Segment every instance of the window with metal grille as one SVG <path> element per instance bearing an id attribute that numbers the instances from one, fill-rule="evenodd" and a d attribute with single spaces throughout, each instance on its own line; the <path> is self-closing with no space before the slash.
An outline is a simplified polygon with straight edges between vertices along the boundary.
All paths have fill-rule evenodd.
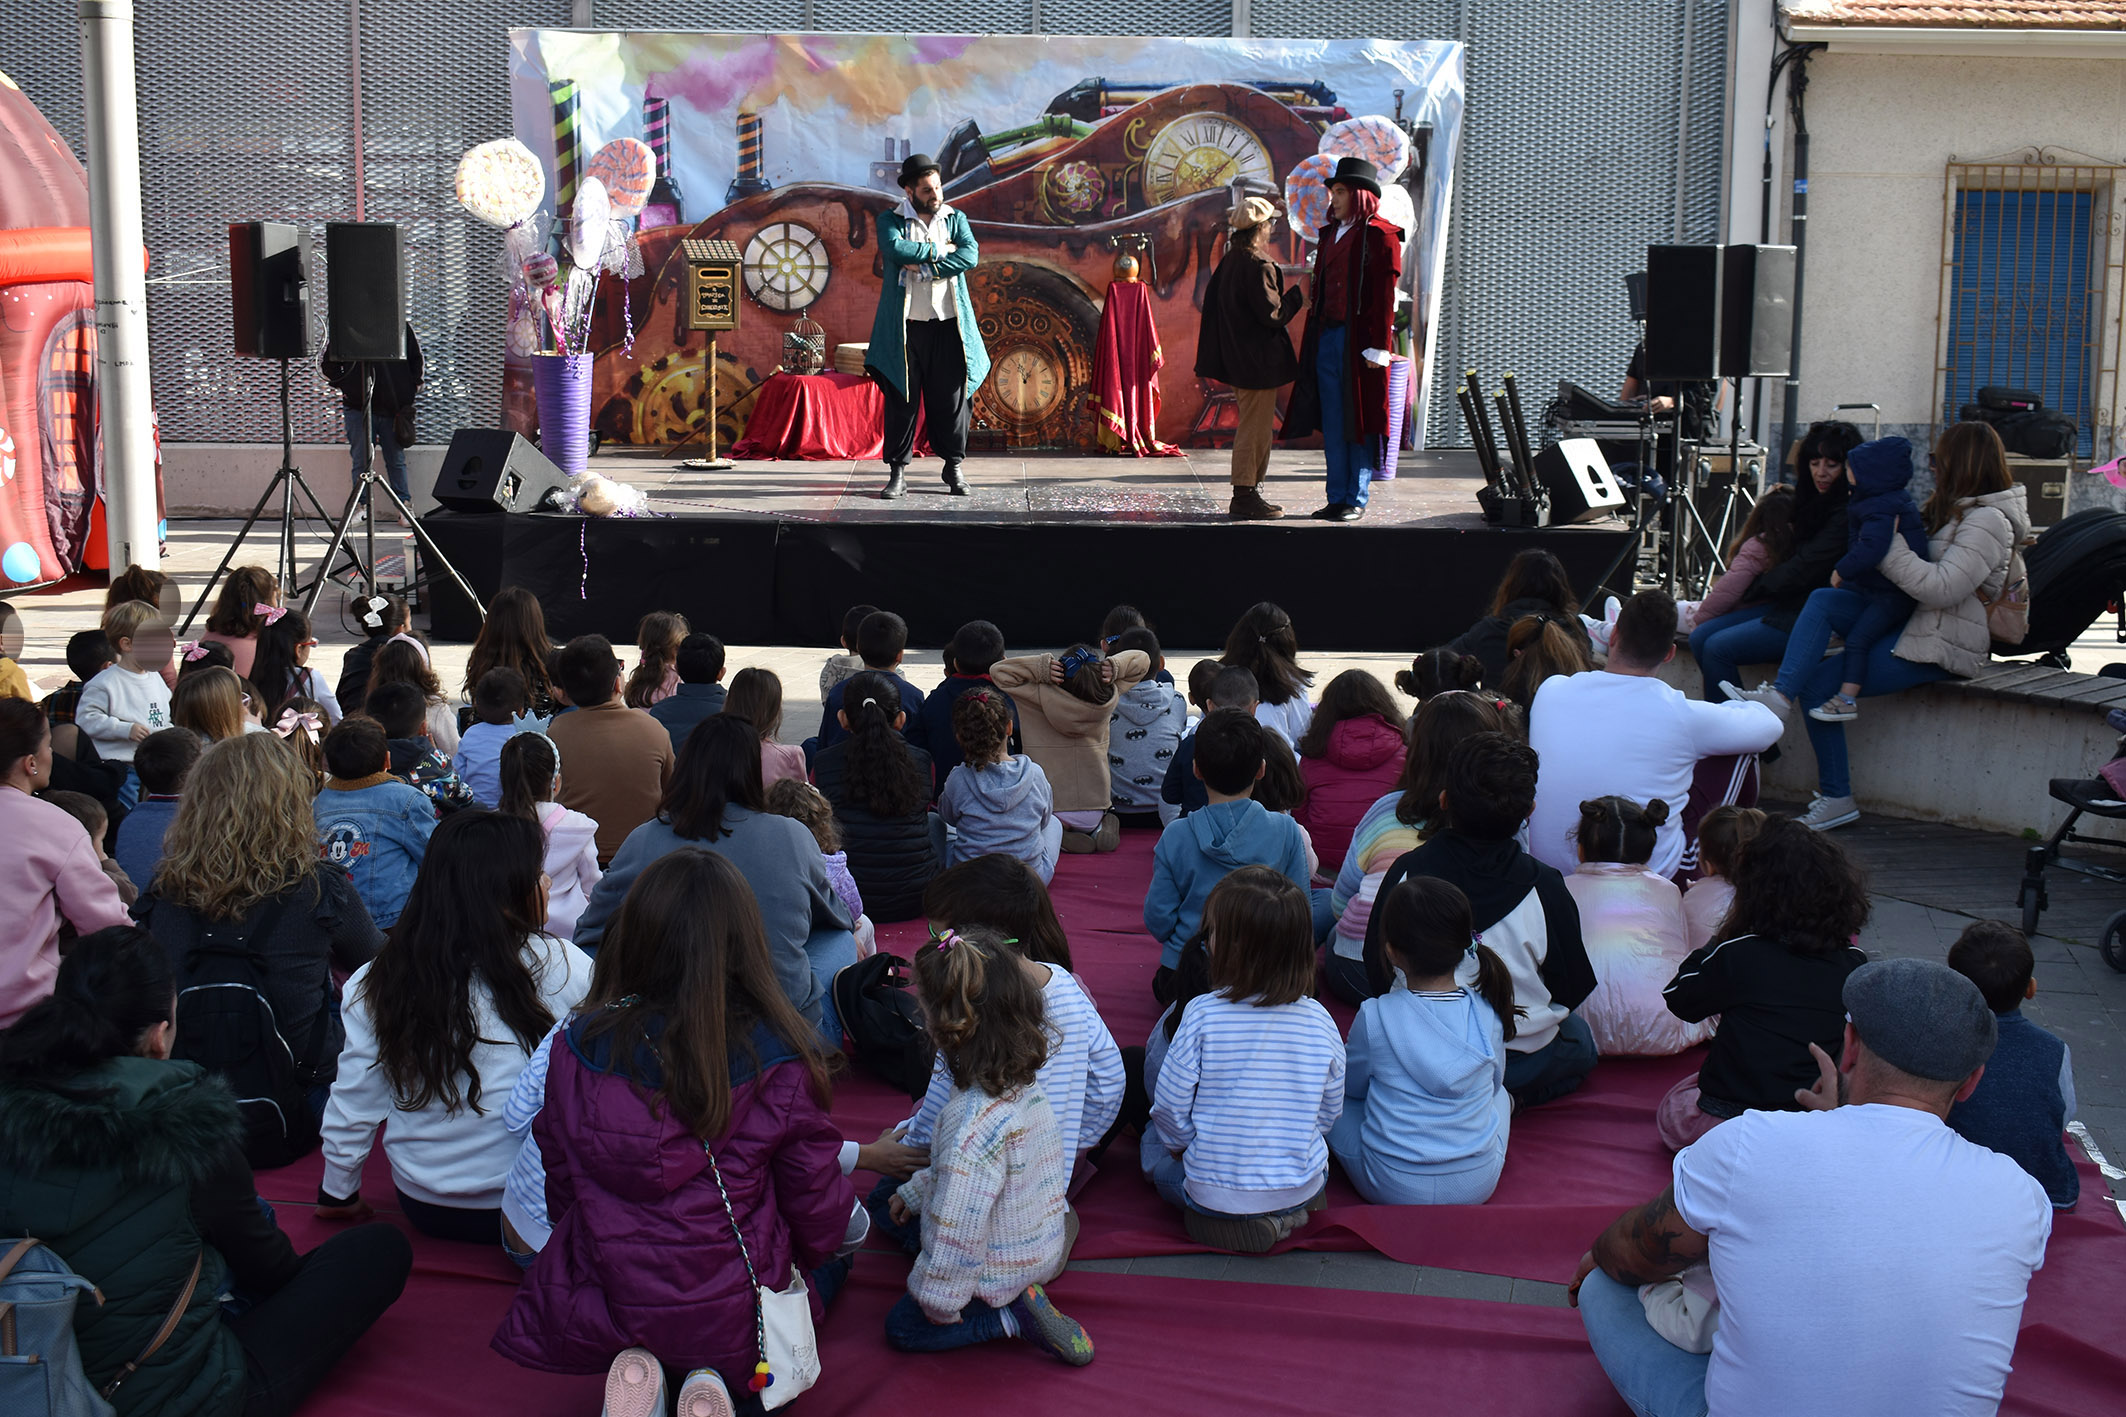
<path id="1" fill-rule="evenodd" d="M 1983 386 L 2005 386 L 2037 392 L 2048 409 L 2076 421 L 2078 454 L 2115 451 L 2114 414 L 2120 347 L 2115 307 L 2120 282 L 2113 213 L 2123 166 L 2055 160 L 2041 151 L 2029 161 L 1948 164 L 1945 198 L 1944 257 L 1939 319 L 1944 330 L 1937 367 L 1942 423 L 1955 421 Z"/>

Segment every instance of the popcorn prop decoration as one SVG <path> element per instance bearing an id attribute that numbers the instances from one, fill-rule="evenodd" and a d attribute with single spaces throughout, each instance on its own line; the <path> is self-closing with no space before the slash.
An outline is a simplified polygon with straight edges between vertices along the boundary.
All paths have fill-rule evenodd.
<path id="1" fill-rule="evenodd" d="M 486 224 L 506 229 L 523 221 L 539 208 L 546 188 L 546 176 L 535 156 L 518 138 L 510 137 L 483 143 L 463 154 L 456 173 L 456 197 L 469 213 Z"/>
<path id="2" fill-rule="evenodd" d="M 1294 231 L 1305 241 L 1315 241 L 1329 218 L 1331 205 L 1326 183 L 1335 170 L 1337 157 L 1324 153 L 1318 153 L 1301 161 L 1287 178 L 1285 188 L 1287 218 Z"/>
<path id="3" fill-rule="evenodd" d="M 1321 139 L 1317 152 L 1334 157 L 1356 157 L 1373 163 L 1384 188 L 1402 175 L 1410 162 L 1411 146 L 1408 137 L 1394 121 L 1384 116 L 1372 115 L 1344 120 L 1329 127 Z"/>
<path id="4" fill-rule="evenodd" d="M 600 148 L 587 165 L 585 175 L 602 183 L 609 197 L 613 216 L 625 220 L 638 216 L 646 203 L 656 176 L 656 155 L 647 143 L 633 137 L 622 137 L 613 140 Z"/>
<path id="5" fill-rule="evenodd" d="M 578 186 L 569 227 L 568 247 L 575 263 L 579 268 L 594 268 L 606 249 L 612 218 L 611 200 L 603 183 L 595 177 L 585 176 Z"/>

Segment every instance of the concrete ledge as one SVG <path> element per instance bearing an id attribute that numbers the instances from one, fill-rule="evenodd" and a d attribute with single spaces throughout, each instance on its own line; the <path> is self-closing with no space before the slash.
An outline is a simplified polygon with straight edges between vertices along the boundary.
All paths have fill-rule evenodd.
<path id="1" fill-rule="evenodd" d="M 2031 829 L 2049 835 L 2069 810 L 2048 795 L 2050 778 L 2091 776 L 2115 754 L 2120 735 L 2105 722 L 2100 704 L 2060 700 L 2060 694 L 2103 695 L 2115 689 L 2126 699 L 2126 682 L 2043 670 L 2054 698 L 1989 689 L 1983 680 L 1925 685 L 1898 695 L 1863 700 L 1859 718 L 1845 726 L 1854 796 L 1863 811 L 2012 834 Z M 1766 796 L 1805 802 L 1817 789 L 1815 756 L 1799 709 L 1780 743 L 1779 760 L 1762 766 L 1762 790 Z M 1682 648 L 1663 677 L 1694 696 L 1700 693 L 1700 672 Z M 2085 818 L 2077 830 L 2126 841 L 2126 823 Z M 1754 684 L 1776 672 L 1776 666 L 1746 667 L 1744 681 Z M 2001 665 L 1987 677 L 2022 678 L 2027 666 Z"/>
<path id="2" fill-rule="evenodd" d="M 236 443 L 165 443 L 162 448 L 165 505 L 170 517 L 243 517 L 250 512 L 280 466 L 281 450 L 278 444 Z M 337 517 L 349 492 L 351 453 L 343 442 L 330 444 L 295 443 L 293 460 L 329 513 Z M 424 512 L 435 506 L 430 494 L 447 448 L 444 444 L 417 445 L 407 450 L 408 479 L 416 511 Z"/>

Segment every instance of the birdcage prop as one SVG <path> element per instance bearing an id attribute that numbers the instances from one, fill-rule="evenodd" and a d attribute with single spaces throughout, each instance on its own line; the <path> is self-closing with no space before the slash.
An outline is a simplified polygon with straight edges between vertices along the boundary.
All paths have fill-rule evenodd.
<path id="1" fill-rule="evenodd" d="M 825 334 L 820 324 L 802 315 L 784 335 L 782 369 L 795 375 L 810 375 L 819 373 L 826 367 L 826 347 Z"/>

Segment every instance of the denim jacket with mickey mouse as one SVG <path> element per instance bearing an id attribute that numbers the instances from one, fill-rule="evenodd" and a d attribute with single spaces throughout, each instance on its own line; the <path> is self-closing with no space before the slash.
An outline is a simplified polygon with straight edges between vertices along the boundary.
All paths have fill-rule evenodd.
<path id="1" fill-rule="evenodd" d="M 436 823 L 436 810 L 426 793 L 385 772 L 351 780 L 329 779 L 313 804 L 322 860 L 346 870 L 376 925 L 382 930 L 393 926 L 404 907 Z"/>
<path id="2" fill-rule="evenodd" d="M 1179 815 L 1179 807 L 1162 801 L 1161 789 L 1187 725 L 1187 699 L 1170 684 L 1145 679 L 1118 697 L 1110 722 L 1109 749 L 1113 799 L 1117 810 L 1128 812 L 1160 811 L 1163 822 L 1169 822 Z"/>

